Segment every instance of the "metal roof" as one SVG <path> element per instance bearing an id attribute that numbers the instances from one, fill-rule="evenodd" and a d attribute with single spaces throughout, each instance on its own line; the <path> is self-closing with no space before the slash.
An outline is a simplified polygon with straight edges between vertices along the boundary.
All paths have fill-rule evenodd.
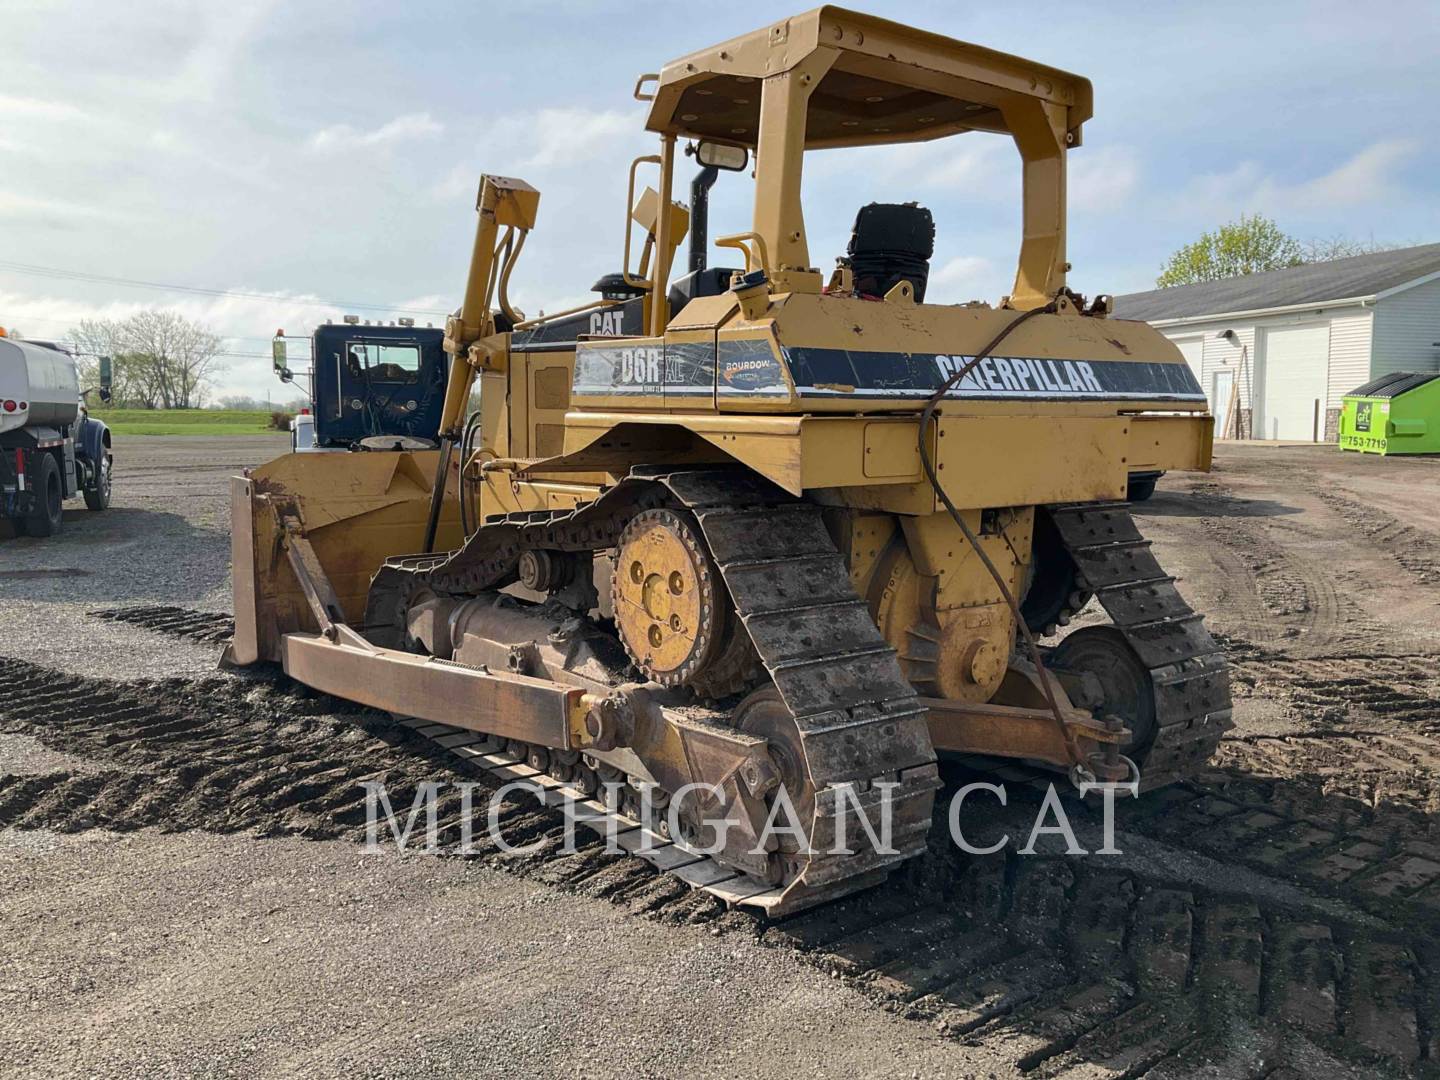
<path id="1" fill-rule="evenodd" d="M 636 96 L 652 102 L 646 126 L 651 131 L 755 147 L 760 125 L 761 83 L 818 59 L 819 82 L 803 102 L 805 148 L 872 145 L 928 140 L 966 131 L 1010 132 L 1019 121 L 1015 105 L 1022 98 L 1038 98 L 1052 110 L 1052 123 L 1063 123 L 1071 146 L 1080 146 L 1081 126 L 1094 113 L 1090 80 L 1055 68 L 873 16 L 826 5 L 776 22 L 666 64 L 659 75 L 642 75 Z M 653 96 L 640 89 L 657 79 Z"/>
<path id="2" fill-rule="evenodd" d="M 1322 304 L 1338 300 L 1372 296 L 1440 270 L 1440 244 L 1430 244 L 1212 281 L 1115 296 L 1116 317 L 1153 322 L 1172 319 L 1254 311 L 1295 305 Z"/>
<path id="3" fill-rule="evenodd" d="M 1393 372 L 1366 383 L 1347 394 L 1346 397 L 1393 398 L 1440 378 L 1440 374 L 1434 373 Z"/>

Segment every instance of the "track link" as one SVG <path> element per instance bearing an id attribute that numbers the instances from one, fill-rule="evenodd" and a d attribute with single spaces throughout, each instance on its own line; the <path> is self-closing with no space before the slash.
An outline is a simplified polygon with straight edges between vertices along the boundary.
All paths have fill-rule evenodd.
<path id="1" fill-rule="evenodd" d="M 1149 747 L 1142 751 L 1140 784 L 1142 792 L 1175 783 L 1199 770 L 1211 758 L 1224 733 L 1233 726 L 1227 662 L 1222 649 L 1177 590 L 1172 577 L 1164 573 L 1123 502 L 1054 505 L 1047 508 L 1080 575 L 1081 588 L 1093 592 L 1148 670 L 1154 685 L 1157 732 Z"/>

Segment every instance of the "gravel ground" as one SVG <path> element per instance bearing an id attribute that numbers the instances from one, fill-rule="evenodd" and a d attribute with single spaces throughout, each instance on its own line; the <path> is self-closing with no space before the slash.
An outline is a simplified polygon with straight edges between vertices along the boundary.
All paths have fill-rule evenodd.
<path id="1" fill-rule="evenodd" d="M 115 469 L 112 507 L 101 513 L 90 512 L 79 498 L 67 503 L 63 530 L 56 538 L 0 538 L 0 655 L 24 658 L 56 668 L 115 678 L 154 677 L 209 674 L 215 667 L 214 648 L 86 617 L 90 610 L 133 604 L 176 604 L 203 610 L 230 611 L 228 477 L 288 450 L 288 435 L 222 437 L 115 437 Z"/>
<path id="2" fill-rule="evenodd" d="M 14 934 L 0 967 L 0 1071 L 9 1076 L 457 1076 L 461 1075 L 668 1076 L 687 1074 L 965 1076 L 977 1067 L 1011 1074 L 981 1052 L 960 1054 L 921 1027 L 891 1017 L 833 979 L 737 935 L 664 926 L 460 860 L 361 854 L 355 845 L 221 836 L 87 833 L 73 836 L 13 830 L 0 832 L 0 920 Z"/>
<path id="3" fill-rule="evenodd" d="M 463 860 L 362 855 L 352 843 L 265 839 L 242 835 L 82 832 L 0 829 L 0 921 L 8 943 L 0 956 L 0 1076 L 455 1076 L 459 1075 L 668 1076 L 709 1071 L 731 1076 L 1012 1076 L 1015 1069 L 985 1047 L 965 1048 L 874 1007 L 853 989 L 743 935 L 664 925 Z M 216 647 L 86 616 L 93 609 L 141 603 L 229 610 L 227 476 L 288 449 L 285 437 L 117 437 L 114 505 L 101 515 L 69 508 L 60 537 L 0 540 L 0 654 L 95 677 L 121 679 L 215 675 Z M 85 759 L 47 749 L 28 735 L 0 734 L 0 775 L 87 771 Z"/>

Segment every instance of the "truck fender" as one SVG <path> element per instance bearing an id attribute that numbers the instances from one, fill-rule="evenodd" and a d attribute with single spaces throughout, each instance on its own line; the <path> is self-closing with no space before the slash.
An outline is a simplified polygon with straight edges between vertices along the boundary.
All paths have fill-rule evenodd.
<path id="1" fill-rule="evenodd" d="M 110 451 L 112 442 L 110 431 L 105 423 L 87 416 L 83 418 L 80 424 L 76 444 L 79 452 L 98 468 L 103 456 Z"/>

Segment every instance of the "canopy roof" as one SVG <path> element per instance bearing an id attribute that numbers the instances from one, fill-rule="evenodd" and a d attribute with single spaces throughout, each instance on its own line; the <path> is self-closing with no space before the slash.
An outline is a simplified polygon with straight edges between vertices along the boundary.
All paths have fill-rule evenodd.
<path id="1" fill-rule="evenodd" d="M 806 122 L 806 148 L 922 141 L 971 130 L 1010 132 L 1003 110 L 1018 98 L 1036 98 L 1066 111 L 1065 126 L 1078 146 L 1081 126 L 1092 114 L 1092 90 L 1089 80 L 1050 67 L 871 16 L 826 5 L 668 63 L 660 74 L 646 127 L 653 131 L 754 147 L 759 126 L 761 79 L 788 71 L 815 52 L 828 49 L 838 54 L 810 97 Z"/>

